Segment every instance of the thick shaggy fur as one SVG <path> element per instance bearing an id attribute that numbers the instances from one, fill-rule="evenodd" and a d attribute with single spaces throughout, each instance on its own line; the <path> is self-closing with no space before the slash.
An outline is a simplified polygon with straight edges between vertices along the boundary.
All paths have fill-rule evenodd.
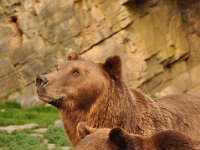
<path id="1" fill-rule="evenodd" d="M 198 143 L 193 141 L 186 135 L 182 133 L 172 130 L 161 131 L 156 134 L 152 135 L 153 136 L 146 137 L 136 134 L 130 134 L 118 127 L 112 128 L 114 129 L 102 128 L 93 128 L 87 125 L 83 122 L 82 122 L 78 124 L 77 129 L 78 132 L 80 137 L 81 137 L 81 141 L 76 145 L 75 150 L 198 150 L 197 146 L 199 145 Z"/>
<path id="2" fill-rule="evenodd" d="M 135 90 L 131 90 L 125 85 L 121 79 L 121 60 L 119 56 L 110 57 L 103 63 L 94 63 L 80 58 L 77 54 L 73 53 L 68 56 L 68 61 L 62 65 L 56 70 L 42 77 L 41 76 L 36 79 L 37 83 L 36 85 L 39 98 L 44 101 L 53 105 L 59 109 L 64 125 L 65 130 L 69 137 L 73 145 L 74 145 L 80 140 L 76 131 L 76 126 L 80 121 L 84 121 L 90 126 L 98 128 L 112 128 L 116 126 L 120 126 L 130 133 L 134 133 L 142 135 L 151 135 L 156 132 L 167 129 L 175 129 L 193 136 L 194 139 L 199 139 L 200 131 L 200 99 L 189 95 L 177 95 L 160 98 L 156 101 L 146 97 L 142 93 Z"/>

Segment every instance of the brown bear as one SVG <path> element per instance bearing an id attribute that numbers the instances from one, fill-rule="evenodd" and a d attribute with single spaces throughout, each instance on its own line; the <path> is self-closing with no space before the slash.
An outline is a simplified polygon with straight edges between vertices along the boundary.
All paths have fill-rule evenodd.
<path id="1" fill-rule="evenodd" d="M 147 97 L 142 93 L 135 90 L 130 90 L 124 83 L 121 78 L 122 70 L 121 65 L 123 65 L 119 56 L 108 57 L 104 63 L 97 63 L 86 60 L 82 58 L 76 53 L 72 51 L 68 55 L 68 60 L 54 71 L 42 76 L 38 76 L 36 79 L 37 92 L 40 99 L 57 107 L 61 115 L 64 125 L 65 130 L 69 137 L 69 138 L 74 146 L 79 141 L 79 137 L 77 136 L 76 127 L 79 121 L 84 121 L 90 126 L 98 128 L 111 128 L 116 126 L 120 126 L 128 132 L 143 135 L 151 135 L 157 131 L 168 129 L 172 129 L 184 132 L 191 135 L 198 140 L 200 133 L 200 99 L 186 94 L 169 96 L 154 100 Z"/>
<path id="2" fill-rule="evenodd" d="M 77 130 L 81 139 L 81 141 L 75 146 L 74 150 L 197 150 L 199 144 L 198 143 L 193 141 L 186 135 L 182 133 L 172 130 L 160 131 L 152 136 L 148 137 L 146 137 L 136 134 L 130 134 L 125 131 L 121 128 L 120 127 L 116 127 L 112 129 L 104 128 L 93 128 L 87 125 L 83 122 L 80 122 L 77 127 Z"/>

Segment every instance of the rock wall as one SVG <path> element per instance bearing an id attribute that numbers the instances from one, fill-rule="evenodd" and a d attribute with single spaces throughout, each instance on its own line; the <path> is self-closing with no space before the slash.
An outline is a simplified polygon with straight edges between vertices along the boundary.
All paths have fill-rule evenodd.
<path id="1" fill-rule="evenodd" d="M 117 54 L 121 56 L 123 60 L 123 77 L 125 81 L 130 87 L 139 89 L 153 96 L 160 96 L 168 94 L 187 92 L 197 95 L 200 95 L 200 31 L 200 1 L 196 0 L 109 0 L 17 0 L 0 0 L 0 46 L 0 95 L 5 97 L 17 91 L 17 94 L 11 95 L 10 98 L 31 97 L 35 96 L 34 80 L 36 75 L 46 73 L 55 67 L 60 59 L 65 57 L 66 50 L 70 48 L 75 49 L 86 58 L 99 62 L 104 61 L 107 56 Z"/>

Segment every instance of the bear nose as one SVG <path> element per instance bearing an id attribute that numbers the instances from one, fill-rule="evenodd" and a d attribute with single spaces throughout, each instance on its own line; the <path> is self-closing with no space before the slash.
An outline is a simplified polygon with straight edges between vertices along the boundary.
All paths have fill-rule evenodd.
<path id="1" fill-rule="evenodd" d="M 46 77 L 42 76 L 37 76 L 36 79 L 36 86 L 38 87 L 43 86 L 48 83 L 48 79 Z"/>

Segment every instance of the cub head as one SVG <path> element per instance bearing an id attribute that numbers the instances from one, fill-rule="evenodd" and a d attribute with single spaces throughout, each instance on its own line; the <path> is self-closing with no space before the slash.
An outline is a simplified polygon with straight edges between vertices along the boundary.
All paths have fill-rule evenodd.
<path id="1" fill-rule="evenodd" d="M 111 129 L 106 128 L 102 128 L 98 129 L 97 128 L 93 128 L 89 126 L 85 123 L 83 122 L 79 122 L 77 126 L 77 130 L 78 136 L 79 136 L 81 140 L 79 142 L 75 147 L 74 150 L 117 150 L 115 146 L 111 144 L 108 138 L 110 130 Z"/>
<path id="2" fill-rule="evenodd" d="M 122 128 L 118 127 L 112 129 L 104 128 L 93 128 L 89 126 L 85 123 L 84 122 L 80 122 L 77 127 L 77 131 L 81 139 L 79 143 L 76 145 L 75 150 L 120 150 L 139 150 L 140 146 L 142 143 L 142 136 L 138 135 L 132 135 L 123 130 Z"/>
<path id="3" fill-rule="evenodd" d="M 199 142 L 196 143 L 193 141 L 186 135 L 182 133 L 172 130 L 168 130 L 159 132 L 156 134 L 150 137 L 146 137 L 136 134 L 132 134 L 128 133 L 120 127 L 116 127 L 111 129 L 105 128 L 93 128 L 87 125 L 83 122 L 80 122 L 77 127 L 78 133 L 80 138 L 81 138 L 80 142 L 76 145 L 75 150 L 103 150 L 101 149 L 108 150 L 162 150 L 160 149 L 167 150 L 195 150 L 199 149 Z"/>
<path id="4" fill-rule="evenodd" d="M 36 78 L 36 86 L 38 95 L 40 99 L 57 107 L 61 107 L 67 104 L 78 109 L 84 109 L 88 107 L 98 99 L 104 92 L 109 90 L 111 82 L 119 83 L 121 78 L 121 61 L 120 57 L 116 56 L 110 57 L 106 59 L 105 63 L 96 63 L 86 60 L 82 58 L 76 52 L 69 50 L 67 57 L 67 61 L 59 66 L 56 70 L 45 75 L 41 75 Z"/>

